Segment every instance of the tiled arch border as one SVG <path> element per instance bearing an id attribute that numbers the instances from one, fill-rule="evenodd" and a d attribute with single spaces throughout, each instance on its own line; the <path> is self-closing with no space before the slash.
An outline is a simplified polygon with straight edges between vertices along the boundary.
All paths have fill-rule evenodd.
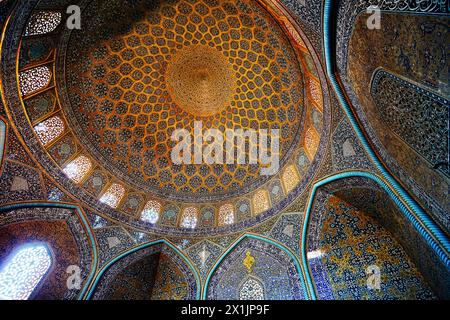
<path id="1" fill-rule="evenodd" d="M 305 272 L 306 282 L 313 299 L 317 300 L 317 295 L 309 265 L 307 258 L 307 242 L 308 230 L 312 209 L 313 211 L 315 197 L 318 189 L 332 182 L 348 178 L 355 177 L 368 178 L 374 182 L 385 191 L 401 212 L 411 223 L 414 227 L 440 259 L 446 267 L 446 268 L 450 270 L 450 259 L 448 253 L 443 250 L 435 240 L 432 234 L 432 230 L 428 229 L 429 226 L 424 226 L 422 221 L 418 219 L 412 210 L 410 210 L 404 200 L 396 190 L 381 177 L 372 173 L 364 171 L 349 171 L 339 173 L 326 178 L 315 183 L 311 191 L 307 205 L 303 225 L 301 239 L 301 257 L 303 269 Z M 447 247 L 450 243 L 449 238 L 443 235 L 447 245 Z M 437 228 L 436 224 L 433 228 Z M 440 231 L 435 229 L 434 229 L 434 231 Z"/>
<path id="2" fill-rule="evenodd" d="M 111 267 L 117 262 L 122 259 L 140 250 L 159 245 L 165 245 L 174 252 L 186 265 L 193 274 L 195 279 L 196 289 L 196 300 L 200 300 L 201 292 L 201 283 L 199 274 L 197 270 L 194 266 L 192 262 L 188 259 L 186 255 L 174 245 L 168 241 L 164 239 L 154 241 L 145 243 L 130 249 L 124 252 L 112 259 L 103 267 L 98 271 L 91 285 L 83 297 L 83 300 L 90 300 L 93 296 L 94 292 L 103 276 L 108 270 Z"/>
<path id="3" fill-rule="evenodd" d="M 69 209 L 74 210 L 78 218 L 82 225 L 85 230 L 91 245 L 92 255 L 92 260 L 91 267 L 86 280 L 78 295 L 77 299 L 82 301 L 82 298 L 85 294 L 91 283 L 96 272 L 98 264 L 98 252 L 95 238 L 92 230 L 87 218 L 83 212 L 78 206 L 69 204 L 57 203 L 35 202 L 29 203 L 21 203 L 9 205 L 4 206 L 0 207 L 0 214 L 3 213 L 15 210 L 34 208 L 56 208 Z"/>
<path id="4" fill-rule="evenodd" d="M 323 33 L 324 35 L 324 46 L 327 74 L 330 81 L 343 110 L 350 122 L 365 151 L 380 173 L 383 180 L 373 175 L 368 177 L 381 185 L 386 185 L 384 188 L 401 210 L 409 219 L 446 266 L 450 269 L 450 239 L 444 232 L 402 186 L 386 167 L 374 150 L 360 126 L 352 107 L 351 103 L 345 91 L 336 66 L 336 58 L 333 44 L 333 40 L 335 29 L 333 24 L 335 19 L 337 2 L 330 0 L 325 0 L 324 5 Z"/>
<path id="5" fill-rule="evenodd" d="M 217 260 L 208 273 L 203 289 L 202 296 L 202 300 L 207 300 L 208 289 L 210 281 L 216 270 L 224 259 L 232 252 L 234 248 L 238 246 L 242 241 L 248 238 L 253 239 L 267 243 L 274 246 L 279 249 L 285 252 L 292 260 L 296 268 L 303 291 L 304 297 L 307 299 L 312 299 L 315 292 L 311 292 L 308 286 L 305 285 L 305 278 L 307 281 L 306 273 L 302 267 L 302 265 L 294 253 L 283 245 L 269 238 L 264 237 L 251 233 L 247 233 L 242 236 L 238 239 L 224 252 L 222 254 Z"/>

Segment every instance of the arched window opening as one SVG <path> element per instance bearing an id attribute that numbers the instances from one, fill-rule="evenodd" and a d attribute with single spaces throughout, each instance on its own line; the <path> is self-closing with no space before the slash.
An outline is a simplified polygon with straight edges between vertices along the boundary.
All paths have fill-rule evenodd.
<path id="1" fill-rule="evenodd" d="M 282 178 L 283 182 L 286 192 L 287 193 L 293 190 L 297 185 L 300 181 L 300 178 L 298 173 L 294 165 L 289 165 L 285 170 L 283 173 Z"/>
<path id="2" fill-rule="evenodd" d="M 253 198 L 253 203 L 254 213 L 257 214 L 261 213 L 269 209 L 269 199 L 266 191 L 264 190 L 260 190 L 258 191 L 257 191 Z"/>
<path id="3" fill-rule="evenodd" d="M 38 91 L 44 88 L 49 84 L 51 79 L 52 73 L 49 67 L 45 66 L 40 66 L 35 68 L 23 71 L 19 74 L 19 82 L 21 91 L 23 96 L 26 96 L 30 94 Z"/>
<path id="4" fill-rule="evenodd" d="M 230 204 L 225 204 L 221 206 L 219 210 L 218 220 L 219 226 L 229 225 L 230 224 L 234 223 L 234 210 L 232 205 Z"/>
<path id="5" fill-rule="evenodd" d="M 50 253 L 47 247 L 43 244 L 28 245 L 21 246 L 21 247 L 8 258 L 0 270 L 0 299 L 5 300 L 27 300 L 49 269 L 52 262 Z"/>
<path id="6" fill-rule="evenodd" d="M 310 93 L 312 99 L 317 105 L 321 105 L 322 99 L 322 95 L 320 85 L 319 83 L 311 78 L 309 78 L 308 81 L 308 85 Z"/>
<path id="7" fill-rule="evenodd" d="M 264 300 L 264 292 L 263 285 L 256 279 L 250 277 L 243 283 L 239 291 L 239 299 L 242 300 Z"/>
<path id="8" fill-rule="evenodd" d="M 89 171 L 91 169 L 92 165 L 91 161 L 87 157 L 83 156 L 79 156 L 65 167 L 63 171 L 70 179 L 79 184 Z"/>
<path id="9" fill-rule="evenodd" d="M 46 145 L 61 135 L 65 131 L 65 126 L 63 120 L 59 116 L 55 116 L 45 120 L 34 127 L 34 129 L 40 141 L 45 145 Z"/>
<path id="10" fill-rule="evenodd" d="M 158 221 L 161 209 L 161 204 L 158 202 L 152 200 L 147 202 L 141 214 L 141 220 L 145 222 L 148 222 L 153 224 L 157 222 Z"/>
<path id="11" fill-rule="evenodd" d="M 54 31 L 61 22 L 62 18 L 61 12 L 45 11 L 38 11 L 40 12 L 33 13 L 29 21 L 25 30 L 25 36 L 42 35 Z"/>
<path id="12" fill-rule="evenodd" d="M 187 207 L 189 208 L 185 208 L 182 215 L 181 220 L 180 226 L 186 228 L 194 228 L 197 226 L 198 216 L 198 211 L 196 208 L 192 207 Z"/>
<path id="13" fill-rule="evenodd" d="M 99 201 L 113 208 L 117 208 L 119 204 L 125 193 L 125 190 L 123 186 L 119 184 L 115 183 L 113 183 L 101 197 Z"/>

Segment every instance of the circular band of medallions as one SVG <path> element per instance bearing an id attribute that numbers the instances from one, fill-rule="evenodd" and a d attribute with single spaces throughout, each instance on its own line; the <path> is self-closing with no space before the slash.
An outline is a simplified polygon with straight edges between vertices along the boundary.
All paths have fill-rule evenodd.
<path id="1" fill-rule="evenodd" d="M 36 1 L 31 1 L 21 6 L 12 15 L 10 24 L 5 33 L 5 38 L 13 40 L 3 43 L 2 54 L 3 78 L 2 89 L 3 97 L 8 109 L 8 114 L 13 123 L 14 129 L 19 132 L 27 148 L 40 165 L 52 178 L 55 182 L 85 205 L 99 213 L 138 229 L 145 230 L 150 230 L 158 233 L 176 235 L 199 235 L 228 233 L 247 228 L 258 223 L 279 212 L 288 205 L 303 191 L 317 169 L 324 153 L 329 132 L 329 98 L 325 78 L 318 59 L 311 47 L 307 39 L 282 8 L 276 6 L 277 20 L 288 35 L 289 33 L 292 41 L 296 41 L 295 48 L 303 57 L 302 63 L 304 68 L 308 68 L 305 87 L 309 88 L 308 84 L 314 81 L 318 83 L 320 93 L 315 90 L 305 90 L 305 111 L 308 105 L 320 111 L 323 116 L 320 122 L 320 128 L 314 129 L 316 139 L 313 148 L 299 148 L 285 163 L 294 166 L 299 175 L 296 185 L 287 187 L 282 181 L 282 175 L 284 168 L 256 191 L 264 190 L 270 206 L 261 212 L 255 213 L 252 206 L 254 193 L 241 190 L 239 197 L 226 201 L 233 204 L 236 218 L 234 224 L 220 227 L 213 226 L 207 227 L 200 225 L 195 229 L 179 228 L 175 225 L 151 224 L 140 221 L 138 215 L 144 206 L 147 200 L 158 199 L 156 195 L 141 193 L 126 185 L 126 194 L 116 210 L 99 202 L 98 198 L 79 184 L 75 184 L 67 178 L 61 169 L 63 165 L 56 162 L 52 157 L 49 151 L 38 141 L 29 118 L 23 107 L 24 105 L 17 89 L 18 81 L 11 79 L 11 74 L 16 74 L 16 67 L 17 49 L 27 20 L 31 13 Z M 131 193 L 137 193 L 142 199 L 136 214 L 129 214 L 124 208 L 124 200 Z M 168 207 L 176 206 L 180 209 L 190 204 L 166 200 L 159 200 L 162 204 L 162 212 Z M 285 195 L 277 199 L 273 198 L 269 190 L 270 186 L 278 186 Z M 212 208 L 217 215 L 217 209 L 223 202 L 196 205 L 201 213 L 204 208 Z M 246 203 L 252 208 L 245 216 L 239 217 L 239 203 Z M 96 168 L 109 176 L 111 180 L 120 183 L 111 173 L 99 166 L 95 158 L 91 158 Z M 307 114 L 304 132 L 315 125 L 313 116 Z M 80 149 L 77 154 L 91 155 L 84 149 Z M 317 101 L 311 102 L 318 93 L 323 101 Z M 306 134 L 302 133 L 299 139 L 304 141 Z M 270 4 L 270 10 L 274 10 L 275 4 Z M 192 199 L 192 203 L 197 202 Z"/>

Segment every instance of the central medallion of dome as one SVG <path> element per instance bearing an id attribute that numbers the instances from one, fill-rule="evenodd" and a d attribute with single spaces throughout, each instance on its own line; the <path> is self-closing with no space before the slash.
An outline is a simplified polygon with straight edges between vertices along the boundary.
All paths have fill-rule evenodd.
<path id="1" fill-rule="evenodd" d="M 195 116 L 211 116 L 219 113 L 229 105 L 233 97 L 236 85 L 236 81 L 233 69 L 223 54 L 216 49 L 202 45 L 194 45 L 182 49 L 174 55 L 168 65 L 166 79 L 167 85 L 172 98 L 181 109 Z"/>

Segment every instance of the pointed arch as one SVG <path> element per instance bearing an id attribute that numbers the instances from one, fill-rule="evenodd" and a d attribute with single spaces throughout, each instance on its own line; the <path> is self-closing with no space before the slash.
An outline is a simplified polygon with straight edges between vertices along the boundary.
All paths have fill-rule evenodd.
<path id="1" fill-rule="evenodd" d="M 319 189 L 324 186 L 335 181 L 355 177 L 362 178 L 366 178 L 377 184 L 387 195 L 392 201 L 403 215 L 403 217 L 411 223 L 417 232 L 430 247 L 443 264 L 444 268 L 450 269 L 450 256 L 449 252 L 450 244 L 450 240 L 430 219 L 431 226 L 423 223 L 420 218 L 415 215 L 413 211 L 408 208 L 396 189 L 392 187 L 384 180 L 378 176 L 372 173 L 364 171 L 349 171 L 336 174 L 319 181 L 315 183 L 311 191 L 307 205 L 302 229 L 301 248 L 301 257 L 303 269 L 305 272 L 306 281 L 309 291 L 312 295 L 313 299 L 317 299 L 317 294 L 307 256 L 307 242 L 311 219 L 311 214 L 313 210 L 315 196 Z"/>
<path id="2" fill-rule="evenodd" d="M 253 195 L 252 200 L 253 214 L 256 215 L 260 214 L 270 208 L 270 199 L 267 190 L 263 189 L 260 189 Z"/>
<path id="3" fill-rule="evenodd" d="M 34 126 L 35 133 L 44 146 L 55 140 L 61 136 L 66 129 L 65 123 L 60 116 L 53 116 L 45 120 Z"/>
<path id="4" fill-rule="evenodd" d="M 239 300 L 265 300 L 266 292 L 263 281 L 256 277 L 252 275 L 247 275 L 244 279 L 239 286 Z"/>
<path id="5" fill-rule="evenodd" d="M 53 31 L 58 27 L 62 20 L 62 13 L 58 11 L 37 11 L 32 14 L 29 20 L 25 30 L 24 36 L 30 36 L 41 35 L 49 33 Z"/>
<path id="6" fill-rule="evenodd" d="M 146 204 L 144 208 L 141 212 L 140 218 L 141 220 L 142 221 L 154 224 L 159 220 L 161 213 L 162 206 L 160 202 L 155 200 L 149 200 Z"/>
<path id="7" fill-rule="evenodd" d="M 85 177 L 92 167 L 92 163 L 90 159 L 87 157 L 83 155 L 79 155 L 73 160 L 69 163 L 67 164 L 63 170 L 66 175 L 67 175 L 69 179 L 73 180 L 76 183 L 80 183 Z"/>
<path id="8" fill-rule="evenodd" d="M 282 174 L 282 180 L 283 184 L 286 194 L 287 194 L 293 190 L 297 185 L 300 181 L 300 176 L 297 169 L 295 165 L 291 164 L 285 168 Z"/>
<path id="9" fill-rule="evenodd" d="M 47 87 L 50 83 L 52 78 L 52 72 L 49 66 L 39 66 L 37 67 L 20 72 L 19 77 L 19 83 L 21 92 L 24 97 L 29 95 L 40 91 Z"/>
<path id="10" fill-rule="evenodd" d="M 91 300 L 100 282 L 104 276 L 108 271 L 112 267 L 123 259 L 129 256 L 142 250 L 160 245 L 164 246 L 170 250 L 179 258 L 184 262 L 188 270 L 192 273 L 193 278 L 190 284 L 191 288 L 190 289 L 191 293 L 190 300 L 199 300 L 201 296 L 201 285 L 200 278 L 198 272 L 188 257 L 180 250 L 174 245 L 168 241 L 164 239 L 154 241 L 145 243 L 130 249 L 122 253 L 118 256 L 112 259 L 103 266 L 98 272 L 95 277 L 89 289 L 84 297 L 85 300 Z"/>
<path id="11" fill-rule="evenodd" d="M 232 204 L 228 203 L 223 205 L 219 208 L 218 219 L 218 225 L 221 226 L 227 225 L 231 224 L 235 222 L 235 217 L 234 208 Z"/>
<path id="12" fill-rule="evenodd" d="M 93 280 L 95 274 L 97 269 L 98 259 L 98 254 L 96 241 L 91 227 L 86 216 L 82 210 L 78 206 L 70 204 L 58 203 L 34 202 L 30 202 L 28 203 L 24 203 L 8 205 L 0 207 L 0 214 L 6 214 L 11 211 L 34 208 L 52 208 L 69 209 L 74 210 L 76 217 L 80 223 L 82 228 L 86 234 L 89 242 L 91 253 L 91 261 L 89 270 L 87 270 L 87 275 L 86 279 L 83 283 L 77 295 L 77 299 L 81 300 L 86 293 Z"/>
<path id="13" fill-rule="evenodd" d="M 107 189 L 101 196 L 99 199 L 99 202 L 103 203 L 111 207 L 112 208 L 117 208 L 119 205 L 125 194 L 125 189 L 121 184 L 117 183 L 112 183 Z"/>
<path id="14" fill-rule="evenodd" d="M 221 255 L 213 266 L 210 270 L 208 274 L 203 288 L 202 299 L 207 300 L 210 283 L 213 276 L 220 265 L 233 250 L 246 239 L 253 239 L 271 245 L 285 253 L 294 265 L 298 276 L 298 280 L 301 286 L 302 294 L 304 299 L 308 299 L 311 297 L 309 293 L 305 284 L 305 278 L 303 270 L 301 266 L 300 262 L 293 252 L 283 245 L 269 238 L 268 238 L 254 234 L 248 233 L 242 236 L 237 240 Z"/>

